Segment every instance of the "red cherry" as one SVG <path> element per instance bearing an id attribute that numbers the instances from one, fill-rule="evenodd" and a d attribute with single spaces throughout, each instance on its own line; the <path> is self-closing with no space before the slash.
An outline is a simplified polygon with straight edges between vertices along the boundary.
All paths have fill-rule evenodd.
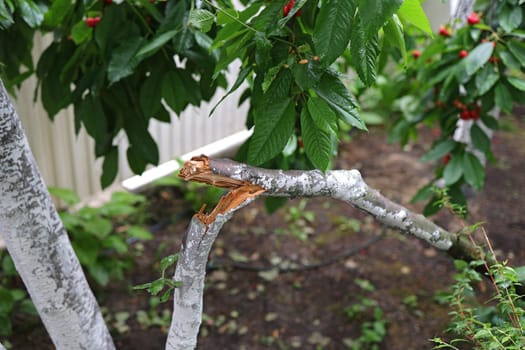
<path id="1" fill-rule="evenodd" d="M 103 0 L 105 4 L 109 5 L 112 4 L 113 0 Z"/>
<path id="2" fill-rule="evenodd" d="M 442 160 L 444 165 L 448 164 L 451 158 L 451 155 L 450 154 L 446 154 L 443 158 Z"/>
<path id="3" fill-rule="evenodd" d="M 465 120 L 470 120 L 471 118 L 470 111 L 466 110 L 462 110 L 464 111 L 461 111 L 460 115 L 460 119 Z"/>
<path id="4" fill-rule="evenodd" d="M 415 50 L 412 52 L 412 56 L 416 59 L 421 56 L 421 52 L 419 50 Z"/>
<path id="5" fill-rule="evenodd" d="M 292 9 L 295 3 L 295 0 L 290 0 L 283 8 L 283 17 L 286 17 Z M 300 17 L 301 15 L 301 9 L 299 9 L 295 14 L 295 16 Z"/>
<path id="6" fill-rule="evenodd" d="M 464 50 L 461 50 L 458 55 L 460 59 L 461 58 L 464 58 L 468 56 L 468 51 Z"/>
<path id="7" fill-rule="evenodd" d="M 98 17 L 92 17 L 88 18 L 87 17 L 85 21 L 87 26 L 93 28 L 97 26 L 101 19 L 100 16 L 96 16 Z"/>
<path id="8" fill-rule="evenodd" d="M 283 11 L 283 17 L 286 17 L 290 11 L 292 9 L 295 2 L 295 0 L 291 0 L 284 6 Z"/>
<path id="9" fill-rule="evenodd" d="M 451 35 L 447 28 L 446 27 L 442 25 L 441 27 L 440 25 L 439 33 L 441 36 L 448 37 Z"/>
<path id="10" fill-rule="evenodd" d="M 467 18 L 467 22 L 471 25 L 474 25 L 479 23 L 480 21 L 480 19 L 477 13 L 476 12 L 472 12 Z"/>

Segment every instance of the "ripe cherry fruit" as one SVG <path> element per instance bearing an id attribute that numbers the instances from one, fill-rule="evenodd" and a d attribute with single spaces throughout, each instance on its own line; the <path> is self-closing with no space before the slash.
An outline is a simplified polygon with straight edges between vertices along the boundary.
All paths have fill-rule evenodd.
<path id="1" fill-rule="evenodd" d="M 458 55 L 460 59 L 461 58 L 464 58 L 468 56 L 468 51 L 464 50 L 461 50 Z"/>
<path id="2" fill-rule="evenodd" d="M 415 50 L 412 52 L 412 56 L 416 59 L 421 56 L 421 52 L 419 50 Z"/>
<path id="3" fill-rule="evenodd" d="M 447 28 L 446 27 L 442 25 L 439 30 L 439 35 L 446 37 L 449 37 L 451 35 Z"/>
<path id="4" fill-rule="evenodd" d="M 99 16 L 95 17 L 92 17 L 86 18 L 85 22 L 88 27 L 93 28 L 97 26 L 101 19 L 101 17 Z"/>
<path id="5" fill-rule="evenodd" d="M 286 17 L 292 9 L 295 3 L 295 0 L 290 0 L 283 8 L 283 17 Z M 301 9 L 300 9 L 296 12 L 295 16 L 300 17 L 301 15 Z"/>
<path id="6" fill-rule="evenodd" d="M 467 22 L 471 25 L 474 25 L 479 23 L 480 21 L 480 19 L 477 13 L 476 12 L 472 12 L 467 18 Z"/>

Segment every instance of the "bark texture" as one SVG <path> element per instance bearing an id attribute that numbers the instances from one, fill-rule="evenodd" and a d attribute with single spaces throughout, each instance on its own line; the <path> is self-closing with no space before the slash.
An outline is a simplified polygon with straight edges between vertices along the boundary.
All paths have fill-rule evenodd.
<path id="1" fill-rule="evenodd" d="M 42 178 L 38 170 L 19 119 L 1 81 L 0 83 L 0 233 L 5 241 L 7 248 L 22 279 L 56 348 L 61 350 L 86 349 L 115 349 L 93 294 L 90 289 L 70 242 Z"/>
<path id="2" fill-rule="evenodd" d="M 186 236 L 182 245 L 173 280 L 182 282 L 181 286 L 175 289 L 174 296 L 174 309 L 166 346 L 166 350 L 186 350 L 195 349 L 202 318 L 204 286 L 208 257 L 212 246 L 222 227 L 232 216 L 234 212 L 251 202 L 254 198 L 249 198 L 236 207 L 225 213 L 217 215 L 214 221 L 208 226 L 202 222 L 197 215 L 193 217 L 187 230 Z"/>
<path id="3" fill-rule="evenodd" d="M 293 197 L 300 196 L 324 196 L 341 200 L 372 215 L 380 222 L 390 227 L 412 235 L 425 241 L 441 251 L 445 251 L 454 258 L 460 258 L 468 261 L 486 258 L 489 262 L 493 261 L 475 246 L 472 242 L 462 235 L 450 232 L 440 227 L 422 215 L 414 213 L 402 206 L 384 197 L 376 190 L 369 187 L 363 180 L 359 171 L 355 170 L 341 170 L 329 171 L 324 174 L 319 171 L 294 171 L 272 170 L 257 168 L 225 159 L 210 160 L 210 168 L 215 173 L 256 184 L 266 189 L 266 195 Z"/>

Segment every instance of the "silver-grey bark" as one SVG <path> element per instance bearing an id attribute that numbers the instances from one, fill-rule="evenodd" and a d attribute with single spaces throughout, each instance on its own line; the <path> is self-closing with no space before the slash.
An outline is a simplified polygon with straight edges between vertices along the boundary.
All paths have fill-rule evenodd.
<path id="1" fill-rule="evenodd" d="M 294 171 L 272 170 L 258 168 L 228 160 L 210 160 L 210 169 L 218 174 L 250 182 L 266 189 L 265 195 L 294 197 L 299 196 L 325 196 L 344 201 L 372 215 L 379 221 L 388 226 L 413 235 L 426 241 L 439 250 L 448 250 L 454 243 L 456 236 L 433 223 L 422 215 L 413 213 L 399 204 L 393 202 L 381 195 L 378 191 L 371 188 L 365 183 L 358 170 L 341 170 L 329 171 L 324 174 L 318 170 L 308 171 Z"/>
<path id="2" fill-rule="evenodd" d="M 90 289 L 68 237 L 37 167 L 26 138 L 20 120 L 0 80 L 0 234 L 5 241 L 7 248 L 37 310 L 56 348 L 62 350 L 86 349 L 101 350 L 114 349 L 113 343 L 103 319 L 94 295 Z"/>
<path id="3" fill-rule="evenodd" d="M 194 215 L 187 230 L 186 236 L 182 245 L 173 279 L 183 283 L 180 287 L 175 289 L 174 296 L 174 307 L 171 324 L 166 345 L 166 350 L 191 350 L 196 348 L 197 338 L 202 318 L 204 286 L 208 256 L 212 246 L 222 227 L 232 216 L 235 211 L 248 204 L 253 199 L 248 199 L 235 208 L 224 214 L 219 214 L 213 223 L 207 227 Z"/>

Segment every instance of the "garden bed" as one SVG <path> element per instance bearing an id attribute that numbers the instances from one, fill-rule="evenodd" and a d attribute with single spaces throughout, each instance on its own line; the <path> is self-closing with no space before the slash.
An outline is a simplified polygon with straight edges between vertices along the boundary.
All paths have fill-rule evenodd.
<path id="1" fill-rule="evenodd" d="M 450 308 L 439 303 L 436 293 L 447 289 L 453 281 L 454 268 L 452 260 L 419 240 L 382 228 L 363 213 L 336 201 L 317 198 L 291 200 L 288 205 L 272 215 L 267 214 L 261 199 L 239 211 L 222 230 L 211 254 L 204 305 L 205 318 L 199 341 L 199 349 L 344 349 L 351 341 L 363 335 L 362 325 L 368 321 L 377 327 L 367 337 L 381 336 L 381 328 L 386 324 L 386 334 L 379 348 L 391 350 L 432 348 L 428 340 L 436 336 L 442 336 L 449 320 Z M 159 259 L 178 250 L 189 220 L 187 203 L 182 200 L 179 189 L 166 187 L 149 192 L 151 225 L 156 238 L 143 244 L 143 253 L 137 257 L 137 267 L 129 276 L 129 282 L 112 283 L 107 289 L 97 291 L 102 305 L 109 310 L 117 349 L 163 349 L 169 323 L 162 320 L 163 310 L 168 313 L 172 306 L 170 302 L 152 308 L 150 296 L 144 291 L 133 291 L 130 287 L 159 278 Z M 499 162 L 488 166 L 485 192 L 479 193 L 469 192 L 469 224 L 482 220 L 501 261 L 508 259 L 513 266 L 525 265 L 525 221 L 522 210 L 525 206 L 524 172 L 525 144 L 524 125 L 515 120 L 515 131 L 497 132 L 493 150 Z M 422 205 L 409 204 L 410 198 L 432 178 L 431 165 L 417 162 L 434 137 L 430 131 L 423 132 L 422 143 L 400 150 L 398 145 L 388 145 L 382 129 L 372 129 L 369 134 L 362 134 L 341 146 L 336 168 L 361 170 L 364 180 L 388 197 L 416 211 L 421 211 Z M 53 349 L 41 326 L 27 326 L 25 317 L 15 319 L 15 335 L 9 339 L 15 349 Z M 450 231 L 460 229 L 460 223 L 444 211 L 433 218 Z M 370 306 L 364 313 L 349 317 L 356 308 L 351 305 Z M 115 314 L 119 312 L 129 312 L 127 322 L 116 322 Z M 491 286 L 483 281 L 478 288 L 490 292 Z M 360 249 L 379 235 L 378 239 L 368 247 Z M 297 270 L 278 273 L 278 269 Z M 323 265 L 316 268 L 308 268 L 314 264 Z M 346 255 L 339 259 L 331 259 L 340 255 Z M 378 308 L 374 318 L 375 302 Z"/>

